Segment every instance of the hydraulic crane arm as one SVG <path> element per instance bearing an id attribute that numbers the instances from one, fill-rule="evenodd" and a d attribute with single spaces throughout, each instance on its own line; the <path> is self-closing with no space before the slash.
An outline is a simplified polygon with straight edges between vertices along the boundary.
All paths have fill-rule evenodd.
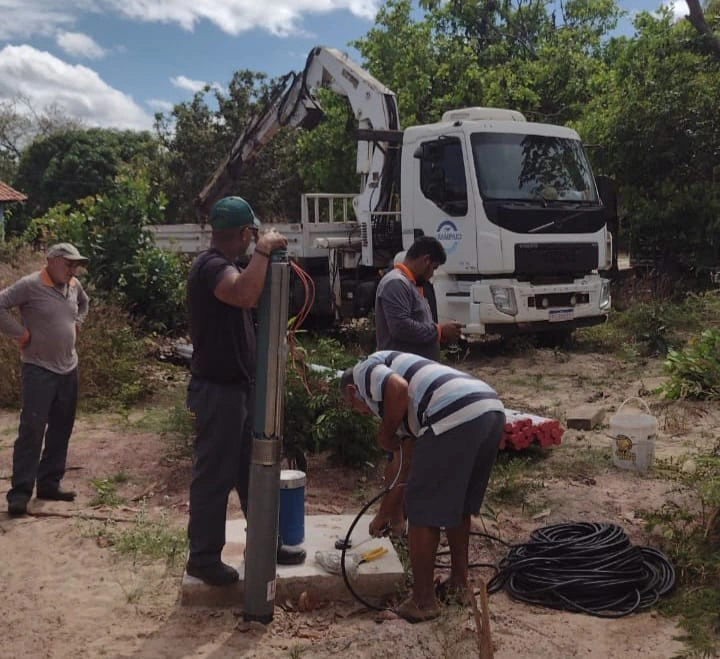
<path id="1" fill-rule="evenodd" d="M 355 206 L 359 215 L 388 209 L 394 162 L 388 155 L 387 142 L 401 142 L 396 99 L 394 93 L 338 50 L 317 46 L 309 54 L 305 68 L 301 74 L 290 73 L 282 79 L 264 111 L 252 120 L 196 199 L 196 206 L 201 222 L 205 221 L 211 207 L 217 200 L 231 191 L 244 166 L 255 158 L 259 152 L 280 129 L 286 126 L 310 129 L 315 127 L 322 117 L 322 111 L 314 95 L 315 89 L 324 88 L 347 97 L 358 124 L 357 170 L 361 177 L 361 191 Z"/>

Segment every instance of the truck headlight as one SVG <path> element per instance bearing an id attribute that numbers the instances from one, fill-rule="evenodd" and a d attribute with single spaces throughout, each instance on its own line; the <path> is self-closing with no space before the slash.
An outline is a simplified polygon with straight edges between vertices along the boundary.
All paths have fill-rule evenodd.
<path id="1" fill-rule="evenodd" d="M 503 313 L 513 316 L 517 315 L 518 311 L 514 290 L 512 288 L 497 286 L 490 286 L 490 290 L 495 307 Z"/>
<path id="2" fill-rule="evenodd" d="M 610 282 L 606 280 L 604 280 L 601 286 L 599 302 L 599 306 L 600 310 L 605 311 L 609 310 L 611 305 L 610 288 L 609 286 Z"/>

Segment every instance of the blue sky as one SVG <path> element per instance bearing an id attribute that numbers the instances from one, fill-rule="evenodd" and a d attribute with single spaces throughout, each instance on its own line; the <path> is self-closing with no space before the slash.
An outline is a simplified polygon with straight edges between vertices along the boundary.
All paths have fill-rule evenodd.
<path id="1" fill-rule="evenodd" d="M 382 0 L 0 0 L 0 104 L 14 103 L 18 111 L 26 111 L 29 104 L 38 113 L 54 104 L 64 113 L 89 125 L 137 129 L 151 128 L 154 111 L 168 111 L 174 103 L 190 99 L 194 91 L 206 83 L 226 85 L 235 70 L 248 69 L 274 76 L 302 68 L 308 52 L 314 45 L 328 45 L 357 54 L 348 48 L 348 42 L 366 35 Z M 621 7 L 629 12 L 657 9 L 662 0 L 620 0 Z M 687 12 L 684 0 L 674 0 L 679 16 Z"/>

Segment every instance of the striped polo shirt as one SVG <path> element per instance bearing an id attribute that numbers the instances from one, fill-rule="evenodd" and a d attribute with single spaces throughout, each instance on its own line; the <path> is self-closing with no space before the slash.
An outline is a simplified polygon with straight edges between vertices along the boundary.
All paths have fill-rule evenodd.
<path id="1" fill-rule="evenodd" d="M 504 411 L 504 407 L 496 392 L 483 381 L 460 371 L 413 354 L 394 351 L 380 351 L 371 355 L 353 368 L 353 380 L 359 395 L 375 414 L 381 418 L 383 411 L 383 387 L 387 379 L 394 373 L 402 377 L 408 382 L 408 413 L 397 434 L 419 437 L 430 427 L 436 436 L 490 411 Z"/>

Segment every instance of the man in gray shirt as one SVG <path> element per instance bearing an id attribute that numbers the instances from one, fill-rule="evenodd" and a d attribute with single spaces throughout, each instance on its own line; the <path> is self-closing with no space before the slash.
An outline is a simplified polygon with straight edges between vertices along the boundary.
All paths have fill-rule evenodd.
<path id="1" fill-rule="evenodd" d="M 7 494 L 9 515 L 24 515 L 27 511 L 27 505 L 37 481 L 37 495 L 39 499 L 71 501 L 76 497 L 74 492 L 61 489 L 60 483 L 64 475 L 68 445 L 74 424 L 78 386 L 78 359 L 75 347 L 78 326 L 84 321 L 88 311 L 89 299 L 75 275 L 78 266 L 88 260 L 70 243 L 58 243 L 46 251 L 47 265 L 40 271 L 24 277 L 0 292 L 0 332 L 16 341 L 21 351 L 22 371 L 22 406 L 18 435 L 14 445 L 11 488 Z M 20 323 L 9 311 L 15 307 L 20 310 Z"/>
<path id="2" fill-rule="evenodd" d="M 460 337 L 461 325 L 456 322 L 446 322 L 438 324 L 434 322 L 429 304 L 422 291 L 422 285 L 431 278 L 436 268 L 445 263 L 447 256 L 442 245 L 435 237 L 421 236 L 409 247 L 403 262 L 398 264 L 382 278 L 377 289 L 375 305 L 377 350 L 394 350 L 416 354 L 437 361 L 440 357 L 440 342 L 454 343 Z"/>

